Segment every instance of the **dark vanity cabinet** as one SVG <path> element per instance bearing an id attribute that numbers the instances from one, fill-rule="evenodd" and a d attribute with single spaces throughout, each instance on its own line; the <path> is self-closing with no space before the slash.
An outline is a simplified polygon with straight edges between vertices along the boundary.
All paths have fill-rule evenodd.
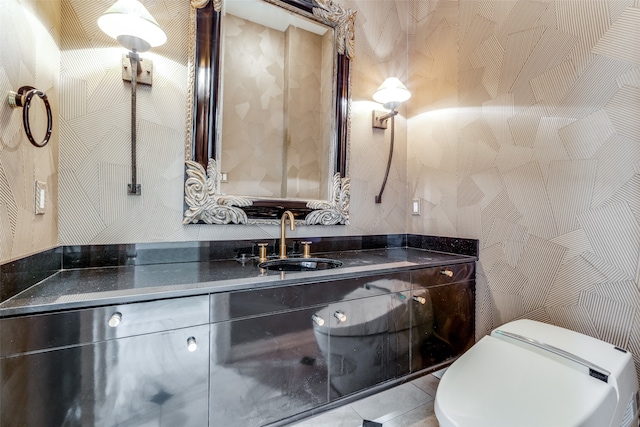
<path id="1" fill-rule="evenodd" d="M 0 370 L 2 377 L 0 424 L 4 427 L 45 426 L 122 426 L 162 425 L 205 426 L 208 418 L 208 371 L 209 351 L 208 296 L 202 296 L 104 307 L 22 317 L 0 319 Z"/>
<path id="2" fill-rule="evenodd" d="M 474 344 L 475 312 L 475 263 L 467 263 L 440 267 L 428 268 L 412 271 L 412 295 L 411 299 L 413 318 L 411 341 L 411 371 L 414 372 L 429 368 L 448 361 L 460 355 Z"/>
<path id="3" fill-rule="evenodd" d="M 320 277 L 316 282 L 228 292 L 5 318 L 0 319 L 0 423 L 1 427 L 46 426 L 166 426 L 255 427 L 278 423 L 384 383 L 388 384 L 449 363 L 473 344 L 475 264 L 471 262 L 441 267 L 422 268 L 331 280 Z"/>

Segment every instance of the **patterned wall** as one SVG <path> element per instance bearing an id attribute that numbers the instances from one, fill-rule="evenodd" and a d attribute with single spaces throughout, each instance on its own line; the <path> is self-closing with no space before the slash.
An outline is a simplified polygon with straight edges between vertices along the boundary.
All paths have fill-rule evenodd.
<path id="1" fill-rule="evenodd" d="M 481 336 L 494 327 L 516 318 L 532 318 L 573 329 L 631 350 L 640 362 L 640 127 L 637 119 L 640 115 L 640 2 L 634 0 L 461 1 L 412 2 L 412 28 L 410 62 L 412 89 L 420 94 L 413 99 L 408 141 L 410 197 L 420 198 L 426 215 L 412 218 L 412 231 L 481 239 L 477 295 L 477 336 Z"/>
<path id="2" fill-rule="evenodd" d="M 142 196 L 127 196 L 127 185 L 130 181 L 130 85 L 121 78 L 121 57 L 126 51 L 97 27 L 97 18 L 112 4 L 112 0 L 87 1 L 81 0 L 62 0 L 61 63 L 61 106 L 60 121 L 61 133 L 59 163 L 60 203 L 59 239 L 62 244 L 111 243 L 171 239 L 181 206 L 183 171 L 182 167 L 186 104 L 188 17 L 188 1 L 160 1 L 144 2 L 147 8 L 168 34 L 168 43 L 140 55 L 144 59 L 152 59 L 154 67 L 153 86 L 140 85 L 137 92 L 138 144 L 138 181 L 142 187 Z"/>
<path id="3" fill-rule="evenodd" d="M 277 238 L 280 230 L 275 226 L 236 226 L 182 225 L 184 154 L 189 6 L 187 0 L 142 0 L 144 4 L 167 33 L 169 42 L 142 55 L 153 60 L 155 77 L 152 87 L 141 87 L 138 92 L 138 172 L 143 194 L 138 197 L 126 196 L 129 174 L 129 84 L 122 81 L 119 65 L 123 51 L 97 28 L 96 21 L 113 0 L 62 0 L 61 108 L 60 185 L 60 244 L 87 244 L 198 240 L 253 239 Z M 351 226 L 301 227 L 289 234 L 293 237 L 351 235 L 405 232 L 406 226 L 406 131 L 403 118 L 398 118 L 394 164 L 381 206 L 374 203 L 386 163 L 389 134 L 371 128 L 371 110 L 381 107 L 371 101 L 371 94 L 390 73 L 406 78 L 406 8 L 393 2 L 373 2 L 366 0 L 338 2 L 357 11 L 356 40 L 357 60 L 354 65 L 351 161 Z"/>
<path id="4" fill-rule="evenodd" d="M 59 39 L 60 21 L 60 5 L 58 1 L 18 0 L 1 0 L 0 5 L 0 91 L 1 96 L 0 103 L 0 264 L 5 262 L 57 246 L 57 185 L 57 163 L 59 131 L 58 120 L 58 79 L 60 59 Z M 21 108 L 12 109 L 6 101 L 6 93 L 25 85 L 32 86 L 45 91 L 53 112 L 53 131 L 48 146 L 37 148 L 30 144 L 23 129 Z M 33 136 L 39 141 L 43 140 L 46 130 L 46 115 L 43 103 L 36 99 L 31 102 L 30 119 Z M 47 186 L 45 194 L 45 215 L 35 215 L 35 181 L 45 182 Z"/>

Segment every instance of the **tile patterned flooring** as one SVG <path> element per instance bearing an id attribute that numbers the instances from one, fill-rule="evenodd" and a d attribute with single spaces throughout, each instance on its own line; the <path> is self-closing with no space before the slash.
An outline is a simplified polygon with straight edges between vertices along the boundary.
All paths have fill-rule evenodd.
<path id="1" fill-rule="evenodd" d="M 302 420 L 290 425 L 289 427 L 362 427 L 364 420 L 374 421 L 385 427 L 438 427 L 439 425 L 434 413 L 434 399 L 439 380 L 437 376 L 431 374 L 416 379 L 412 381 L 315 416 Z"/>

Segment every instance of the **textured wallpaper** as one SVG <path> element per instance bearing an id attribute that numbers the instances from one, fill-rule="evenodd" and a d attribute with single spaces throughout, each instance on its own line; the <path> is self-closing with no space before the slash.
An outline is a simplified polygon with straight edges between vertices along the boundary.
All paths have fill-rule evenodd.
<path id="1" fill-rule="evenodd" d="M 130 84 L 121 79 L 121 60 L 126 51 L 97 27 L 97 19 L 113 2 L 109 0 L 87 2 L 83 0 L 62 0 L 62 45 L 60 75 L 61 91 L 59 178 L 60 182 L 60 243 L 67 244 L 107 243 L 164 240 L 181 240 L 169 237 L 178 227 L 174 223 L 179 220 L 182 197 L 187 72 L 188 4 L 182 1 L 163 1 L 143 2 L 169 36 L 166 44 L 141 54 L 141 59 L 152 59 L 154 68 L 153 86 L 139 85 L 137 95 L 137 133 L 138 180 L 142 188 L 142 196 L 127 196 L 127 185 L 130 181 Z"/>
<path id="2" fill-rule="evenodd" d="M 182 225 L 183 210 L 184 146 L 187 79 L 189 2 L 185 0 L 142 0 L 144 4 L 167 33 L 167 43 L 141 55 L 154 61 L 154 86 L 140 86 L 138 92 L 138 180 L 142 187 L 142 196 L 127 196 L 127 184 L 130 180 L 130 85 L 121 79 L 120 61 L 124 50 L 97 28 L 96 20 L 113 1 L 62 0 L 62 44 L 60 76 L 61 93 L 60 120 L 61 135 L 59 171 L 60 187 L 60 205 L 59 238 L 61 244 L 90 244 L 196 240 L 255 239 L 276 238 L 279 234 L 278 226 L 254 226 Z M 381 107 L 371 101 L 371 94 L 390 73 L 406 76 L 406 9 L 393 2 L 339 1 L 343 6 L 356 10 L 356 59 L 353 69 L 353 90 L 354 96 L 351 138 L 351 226 L 301 227 L 289 234 L 293 237 L 402 233 L 406 228 L 406 135 L 403 118 L 398 117 L 394 163 L 382 205 L 374 203 L 387 159 L 389 134 L 371 129 L 371 110 Z"/>
<path id="3" fill-rule="evenodd" d="M 412 2 L 412 32 L 410 50 L 411 87 L 418 95 L 412 100 L 408 134 L 410 197 L 420 198 L 425 216 L 412 218 L 411 232 L 477 238 L 481 241 L 477 294 L 477 336 L 512 319 L 529 318 L 567 327 L 631 350 L 640 362 L 640 160 L 640 42 L 640 3 L 633 0 L 563 1 L 466 1 Z"/>
<path id="4" fill-rule="evenodd" d="M 59 107 L 59 77 L 60 55 L 59 42 L 60 20 L 60 5 L 59 1 L 17 0 L 1 0 L 0 5 L 0 233 L 0 263 L 19 258 L 56 246 L 58 233 L 57 224 L 58 219 L 57 196 L 58 181 L 57 172 L 58 143 L 60 132 L 58 121 Z M 22 119 L 23 108 L 12 109 L 5 100 L 9 91 L 17 91 L 20 86 L 33 86 L 45 92 L 52 108 L 53 130 L 49 143 L 44 148 L 37 148 L 29 142 L 23 128 Z M 42 141 L 46 132 L 46 115 L 43 103 L 36 98 L 30 104 L 30 123 L 34 139 Z M 35 181 L 46 183 L 44 215 L 35 215 Z"/>

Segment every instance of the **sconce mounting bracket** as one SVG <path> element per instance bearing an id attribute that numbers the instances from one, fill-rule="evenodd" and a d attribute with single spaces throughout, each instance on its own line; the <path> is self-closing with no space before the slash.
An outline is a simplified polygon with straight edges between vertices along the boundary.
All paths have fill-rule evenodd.
<path id="1" fill-rule="evenodd" d="M 372 110 L 372 127 L 375 128 L 383 129 L 387 129 L 387 120 L 389 116 L 388 112 L 382 111 L 378 111 L 374 110 L 373 112 Z"/>
<path id="2" fill-rule="evenodd" d="M 128 188 L 127 194 L 130 195 L 141 195 L 141 184 L 136 184 L 135 187 L 135 191 L 133 188 L 132 184 L 127 184 L 127 190 Z"/>
<path id="3" fill-rule="evenodd" d="M 138 70 L 136 80 L 138 84 L 152 85 L 153 69 L 153 62 L 149 59 L 142 59 L 142 58 L 138 60 Z M 131 64 L 130 60 L 126 54 L 122 54 L 122 79 L 125 81 L 131 81 Z"/>

